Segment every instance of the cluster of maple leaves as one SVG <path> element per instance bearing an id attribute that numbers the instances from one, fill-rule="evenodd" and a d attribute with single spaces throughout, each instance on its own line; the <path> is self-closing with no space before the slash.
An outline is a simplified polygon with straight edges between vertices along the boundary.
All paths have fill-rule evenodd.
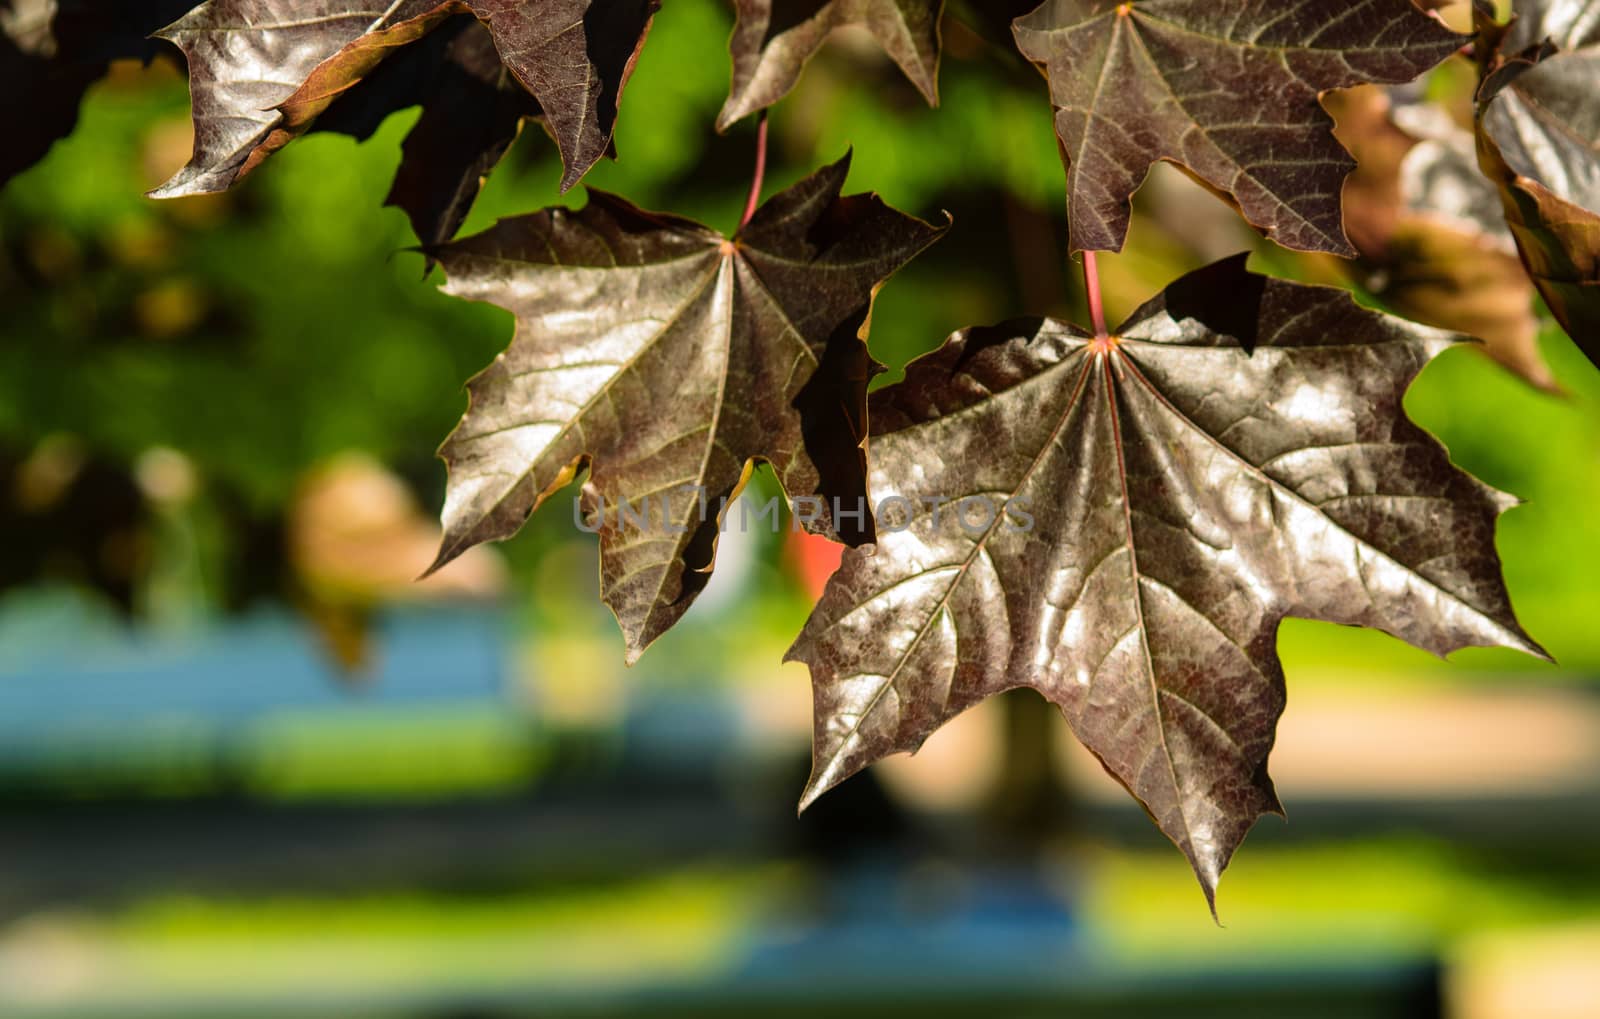
<path id="1" fill-rule="evenodd" d="M 388 201 L 404 209 L 453 294 L 511 309 L 518 327 L 508 350 L 470 383 L 471 407 L 441 452 L 451 468 L 439 566 L 477 543 L 509 537 L 547 499 L 586 472 L 586 506 L 645 505 L 647 525 L 600 525 L 602 595 L 620 620 L 630 661 L 682 617 L 710 576 L 723 512 L 759 463 L 769 464 L 792 498 L 906 508 L 892 525 L 837 511 L 810 516 L 813 528 L 851 547 L 790 655 L 810 666 L 815 690 L 814 768 L 805 803 L 886 754 L 916 749 L 938 726 L 985 697 L 1027 685 L 1059 706 L 1077 734 L 1189 858 L 1210 900 L 1222 869 L 1259 815 L 1280 810 L 1266 766 L 1285 696 L 1275 632 L 1289 615 L 1377 628 L 1437 653 L 1493 644 L 1543 654 L 1513 617 L 1494 546 L 1496 518 L 1514 502 L 1453 467 L 1444 448 L 1405 418 L 1402 394 L 1432 356 L 1464 337 L 1360 307 L 1344 291 L 1266 279 L 1232 258 L 1178 280 L 1113 331 L 1036 318 L 962 331 L 910 367 L 904 382 L 867 395 L 876 366 L 864 344 L 876 288 L 945 232 L 866 195 L 842 196 L 849 156 L 753 209 L 734 238 L 595 190 L 582 210 L 550 208 L 453 241 L 481 184 L 528 120 L 540 123 L 559 147 L 566 188 L 609 153 L 624 90 L 661 0 L 217 0 L 130 5 L 92 0 L 4 0 L 0 74 L 49 100 L 12 126 L 0 181 L 30 164 L 71 127 L 78 99 L 112 57 L 150 55 L 147 32 L 176 44 L 188 62 L 195 128 L 194 157 L 156 197 L 225 190 L 303 132 L 329 129 L 364 137 L 393 109 L 422 105 Z M 1600 108 L 1586 88 L 1600 66 L 1600 0 L 1520 0 L 1508 26 L 1477 0 L 1477 36 L 1455 34 L 1411 0 L 1050 0 L 1014 20 L 1015 45 L 1047 77 L 1066 175 L 1071 253 L 1121 250 L 1133 194 L 1156 161 L 1174 162 L 1286 248 L 1350 256 L 1340 190 L 1354 166 L 1320 101 L 1331 89 L 1407 83 L 1458 52 L 1478 62 L 1477 150 L 1526 269 L 1558 319 L 1600 364 Z M 930 102 L 936 102 L 944 0 L 735 0 L 731 92 L 716 126 L 723 130 L 781 100 L 835 27 L 864 26 Z M 976 530 L 942 508 L 975 498 L 1027 509 L 1027 528 L 1001 513 Z M 700 498 L 648 500 L 681 489 Z"/>

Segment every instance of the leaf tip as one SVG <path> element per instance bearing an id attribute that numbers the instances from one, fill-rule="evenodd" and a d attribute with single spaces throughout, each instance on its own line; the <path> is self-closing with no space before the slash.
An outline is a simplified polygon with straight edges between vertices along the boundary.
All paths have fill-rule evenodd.
<path id="1" fill-rule="evenodd" d="M 598 156 L 585 161 L 581 158 L 569 160 L 562 151 L 562 175 L 559 188 L 559 193 L 565 195 L 581 182 L 598 161 Z"/>
<path id="2" fill-rule="evenodd" d="M 426 581 L 460 556 L 462 550 L 447 540 L 441 547 L 434 560 L 421 574 L 416 577 L 414 582 L 419 583 Z"/>
<path id="3" fill-rule="evenodd" d="M 145 193 L 145 197 L 156 200 L 168 200 L 187 196 L 198 193 L 190 188 L 186 179 L 186 170 L 181 170 L 165 182 Z"/>
<path id="4" fill-rule="evenodd" d="M 1223 928 L 1218 910 L 1216 898 L 1220 874 L 1209 874 L 1203 871 L 1197 861 L 1191 860 L 1196 877 L 1206 900 L 1207 906 L 1214 924 L 1219 928 Z"/>
<path id="5" fill-rule="evenodd" d="M 807 634 L 803 630 L 785 653 L 782 659 L 782 664 L 797 663 L 805 665 L 809 668 L 810 664 L 808 653 L 809 649 L 805 646 L 807 642 Z"/>
<path id="6" fill-rule="evenodd" d="M 403 247 L 397 250 L 394 254 L 418 254 L 424 258 L 424 265 L 421 280 L 426 281 L 436 267 L 441 264 L 440 252 L 443 245 L 428 243 Z"/>
<path id="7" fill-rule="evenodd" d="M 1514 631 L 1518 638 L 1516 643 L 1509 646 L 1513 649 L 1552 665 L 1559 665 L 1558 660 L 1545 648 L 1528 634 L 1518 625 Z"/>
<path id="8" fill-rule="evenodd" d="M 819 781 L 817 776 L 813 774 L 797 803 L 796 817 L 803 816 L 807 810 L 811 808 L 822 795 L 830 789 L 832 785 L 826 785 Z"/>

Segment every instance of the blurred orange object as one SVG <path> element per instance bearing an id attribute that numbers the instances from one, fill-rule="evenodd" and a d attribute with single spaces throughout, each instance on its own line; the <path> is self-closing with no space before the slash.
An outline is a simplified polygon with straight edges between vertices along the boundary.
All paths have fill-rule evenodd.
<path id="1" fill-rule="evenodd" d="M 425 600 L 492 599 L 504 590 L 507 578 L 504 564 L 489 548 L 476 548 L 422 582 L 417 580 L 434 557 L 440 538 L 440 527 L 424 515 L 406 486 L 378 462 L 361 454 L 343 454 L 307 474 L 288 516 L 289 557 L 301 599 L 301 608 L 341 666 L 355 673 L 368 665 L 370 613 L 384 605 Z"/>
<path id="2" fill-rule="evenodd" d="M 811 597 L 820 598 L 828 580 L 841 564 L 844 547 L 823 537 L 802 531 L 790 531 L 785 548 L 785 561 Z"/>

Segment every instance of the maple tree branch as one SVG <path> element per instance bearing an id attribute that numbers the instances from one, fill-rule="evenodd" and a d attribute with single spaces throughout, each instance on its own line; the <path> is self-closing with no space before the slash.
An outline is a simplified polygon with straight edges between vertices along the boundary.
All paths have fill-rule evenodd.
<path id="1" fill-rule="evenodd" d="M 749 223 L 758 208 L 766 170 L 769 132 L 767 111 L 762 111 L 759 118 L 757 140 L 757 150 L 756 161 L 751 188 L 746 207 L 740 223 L 741 230 Z"/>
<path id="2" fill-rule="evenodd" d="M 1092 325 L 1097 339 L 1105 339 L 1109 336 L 1104 309 L 1096 255 L 1095 251 L 1085 250 L 1084 254 L 1083 265 L 1087 296 Z"/>

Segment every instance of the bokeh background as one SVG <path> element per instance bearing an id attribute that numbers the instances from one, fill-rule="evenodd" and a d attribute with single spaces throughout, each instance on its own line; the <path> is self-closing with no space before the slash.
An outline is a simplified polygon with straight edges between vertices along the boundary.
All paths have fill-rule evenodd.
<path id="1" fill-rule="evenodd" d="M 1498 541 L 1520 618 L 1561 664 L 1478 650 L 1441 662 L 1380 634 L 1292 621 L 1281 636 L 1291 695 L 1273 765 L 1290 820 L 1264 819 L 1225 876 L 1216 926 L 1185 863 L 1035 695 L 1010 695 L 961 717 L 916 757 L 891 760 L 794 816 L 808 760 L 810 694 L 804 667 L 779 663 L 838 553 L 787 533 L 727 536 L 711 591 L 633 670 L 597 593 L 596 548 L 557 499 L 513 543 L 472 554 L 428 584 L 411 583 L 431 559 L 445 472 L 432 453 L 464 408 L 463 382 L 509 341 L 510 316 L 439 294 L 398 211 L 380 207 L 415 110 L 393 115 L 369 141 L 310 135 L 226 195 L 158 204 L 141 196 L 187 159 L 191 134 L 180 66 L 123 64 L 89 94 L 78 131 L 0 193 L 0 1016 L 503 1017 L 589 1015 L 1113 1015 L 1574 1017 L 1600 1015 L 1600 376 L 1544 316 L 1536 321 L 1550 376 L 1539 389 L 1469 348 L 1445 353 L 1413 387 L 1407 406 L 1466 469 L 1527 501 L 1503 519 Z M 871 346 L 892 372 L 960 327 L 1036 312 L 1084 319 L 1076 269 L 1064 259 L 1062 180 L 1042 79 L 1006 49 L 951 27 L 939 110 L 929 110 L 870 42 L 842 34 L 774 114 L 772 192 L 855 146 L 851 185 L 925 217 L 951 210 L 956 228 L 882 291 Z M 720 138 L 710 128 L 727 87 L 729 12 L 721 0 L 670 0 L 623 102 L 618 151 L 588 183 L 731 230 L 742 207 L 754 149 L 749 123 Z M 1377 304 L 1392 274 L 1291 255 L 1258 240 L 1223 204 L 1163 167 L 1141 193 L 1129 251 L 1102 260 L 1114 320 L 1183 272 L 1248 247 L 1258 271 L 1346 285 Z M 467 229 L 561 201 L 554 145 L 531 127 L 487 186 Z M 1445 70 L 1426 87 L 1459 111 L 1471 81 Z"/>

